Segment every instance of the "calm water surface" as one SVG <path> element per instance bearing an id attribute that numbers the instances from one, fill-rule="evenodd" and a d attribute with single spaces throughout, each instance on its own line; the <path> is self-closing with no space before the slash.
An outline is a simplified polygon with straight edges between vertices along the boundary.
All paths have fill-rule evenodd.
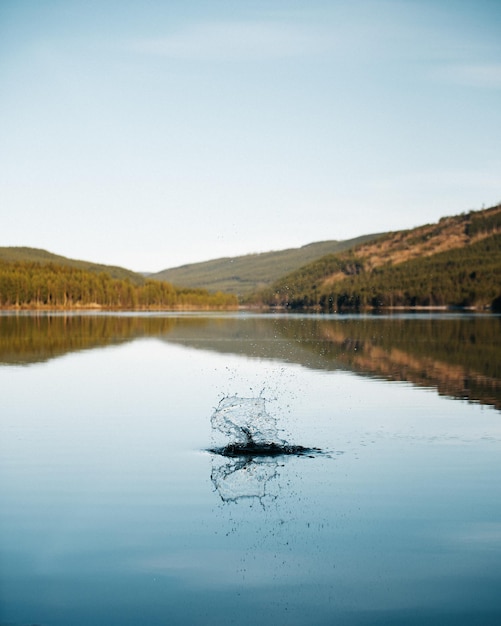
<path id="1" fill-rule="evenodd" d="M 206 315 L 4 315 L 0 315 L 0 624 L 12 626 L 234 624 L 244 625 L 499 624 L 501 619 L 501 317 L 485 315 L 312 316 Z M 276 420 L 282 438 L 294 444 L 323 448 L 319 455 L 229 459 L 207 451 L 222 434 L 211 432 L 211 416 L 222 397 L 266 397 L 267 412 Z"/>

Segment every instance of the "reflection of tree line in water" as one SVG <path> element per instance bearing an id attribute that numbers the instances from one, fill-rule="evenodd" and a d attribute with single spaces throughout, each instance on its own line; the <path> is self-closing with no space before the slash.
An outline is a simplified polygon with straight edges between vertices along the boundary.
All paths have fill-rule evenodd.
<path id="1" fill-rule="evenodd" d="M 0 315 L 0 363 L 20 364 L 47 360 L 69 352 L 118 344 L 142 337 L 157 337 L 194 348 L 297 363 L 315 369 L 331 369 L 344 368 L 393 380 L 404 380 L 420 385 L 437 388 L 440 393 L 484 402 L 501 408 L 501 317 L 489 315 L 426 316 L 398 317 L 339 316 L 335 318 L 290 316 L 251 316 L 247 317 L 134 315 Z"/>

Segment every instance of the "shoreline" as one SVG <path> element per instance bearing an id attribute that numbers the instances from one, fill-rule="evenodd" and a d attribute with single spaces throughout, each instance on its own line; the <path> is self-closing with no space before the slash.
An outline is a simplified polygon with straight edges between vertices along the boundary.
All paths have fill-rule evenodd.
<path id="1" fill-rule="evenodd" d="M 0 306 L 0 312 L 94 312 L 128 312 L 132 313 L 151 312 L 233 312 L 237 311 L 260 312 L 303 313 L 334 314 L 356 313 L 399 312 L 477 312 L 500 313 L 488 305 L 480 307 L 468 306 L 463 307 L 451 305 L 439 306 L 415 306 L 411 307 L 399 306 L 352 308 L 348 308 L 332 310 L 326 310 L 316 307 L 291 308 L 284 306 L 268 306 L 242 305 L 226 307 L 194 306 L 187 305 L 171 307 L 160 306 L 138 307 L 128 307 L 106 306 L 95 304 L 87 305 L 58 306 L 50 305 L 18 305 Z"/>
<path id="2" fill-rule="evenodd" d="M 58 312 L 66 311 L 71 312 L 83 312 L 87 311 L 106 312 L 159 312 L 163 311 L 167 312 L 198 311 L 234 311 L 239 310 L 239 306 L 227 307 L 184 306 L 172 307 L 159 306 L 141 307 L 126 307 L 106 306 L 95 304 L 91 305 L 56 306 L 52 305 L 20 305 L 0 306 L 0 311 L 47 312 L 53 311 Z"/>

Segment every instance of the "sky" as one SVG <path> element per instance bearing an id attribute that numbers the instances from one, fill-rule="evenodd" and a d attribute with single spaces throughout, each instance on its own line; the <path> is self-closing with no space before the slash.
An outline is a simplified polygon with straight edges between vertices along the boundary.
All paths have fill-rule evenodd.
<path id="1" fill-rule="evenodd" d="M 70 257 L 151 272 L 209 259 L 295 247 L 319 241 L 408 228 L 501 202 L 501 0 L 43 0 L 0 0 L 0 246 L 31 246 Z"/>

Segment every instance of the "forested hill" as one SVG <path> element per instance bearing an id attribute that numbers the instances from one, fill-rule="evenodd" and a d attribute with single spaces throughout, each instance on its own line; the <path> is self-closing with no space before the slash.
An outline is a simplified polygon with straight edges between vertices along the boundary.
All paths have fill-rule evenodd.
<path id="1" fill-rule="evenodd" d="M 0 262 L 21 262 L 36 263 L 42 265 L 53 264 L 78 269 L 95 273 L 99 273 L 104 272 L 112 278 L 122 280 L 127 280 L 136 285 L 141 285 L 145 283 L 145 276 L 125 268 L 94 263 L 87 261 L 73 259 L 52 253 L 42 249 L 26 247 L 0 247 Z"/>
<path id="2" fill-rule="evenodd" d="M 166 280 L 176 285 L 205 288 L 211 291 L 221 291 L 225 293 L 234 293 L 241 297 L 249 294 L 269 285 L 282 276 L 304 265 L 329 253 L 342 252 L 366 241 L 372 240 L 381 235 L 371 234 L 348 240 L 340 241 L 335 240 L 311 243 L 302 247 L 233 257 L 223 258 L 167 269 L 148 277 L 156 279 Z"/>
<path id="3" fill-rule="evenodd" d="M 322 310 L 341 310 L 345 308 L 429 306 L 498 307 L 501 299 L 501 204 L 489 209 L 443 218 L 437 223 L 387 234 L 374 241 L 361 244 L 346 253 L 327 255 L 283 277 L 254 297 L 252 301 L 273 306 L 286 306 L 291 308 L 316 307 Z"/>
<path id="4" fill-rule="evenodd" d="M 89 271 L 68 265 L 61 265 L 50 262 L 43 263 L 32 261 L 8 261 L 0 259 L 0 308 L 11 309 L 80 309 L 85 308 L 131 310 L 179 310 L 234 309 L 239 305 L 236 296 L 220 293 L 210 293 L 206 290 L 177 288 L 167 282 L 152 280 L 143 280 L 143 284 L 135 284 L 127 278 L 123 279 L 113 278 L 106 272 Z"/>

